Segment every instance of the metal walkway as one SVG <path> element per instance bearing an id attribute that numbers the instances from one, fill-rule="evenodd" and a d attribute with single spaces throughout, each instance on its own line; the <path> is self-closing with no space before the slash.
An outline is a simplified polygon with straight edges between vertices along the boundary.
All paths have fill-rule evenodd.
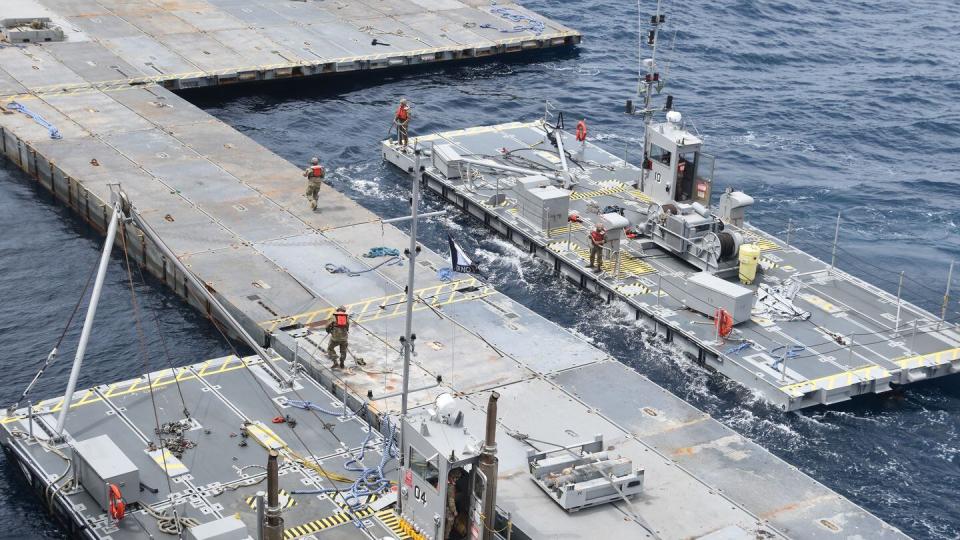
<path id="1" fill-rule="evenodd" d="M 327 40 L 321 23 L 305 35 L 303 10 L 341 9 L 337 21 L 349 20 L 358 33 L 349 55 L 362 54 L 371 38 L 361 27 L 389 30 L 407 16 L 403 36 L 414 35 L 412 27 L 456 29 L 471 43 L 429 43 L 456 51 L 500 52 L 575 42 L 578 35 L 534 14 L 549 29 L 540 35 L 500 33 L 489 2 L 386 0 L 312 2 L 212 0 L 157 1 L 43 0 L 55 21 L 68 20 L 71 42 L 0 48 L 0 150 L 92 225 L 102 228 L 108 217 L 109 184 L 118 183 L 159 237 L 256 338 L 286 359 L 276 363 L 287 370 L 294 361 L 313 377 L 298 380 L 306 393 L 334 408 L 333 396 L 356 408 L 370 392 L 377 396 L 399 389 L 399 342 L 403 323 L 394 306 L 407 278 L 405 266 L 384 266 L 354 277 L 324 271 L 325 263 L 365 270 L 373 261 L 362 257 L 371 247 L 408 245 L 407 235 L 329 187 L 322 190 L 320 212 L 311 212 L 303 196 L 301 170 L 164 88 L 232 82 L 222 69 L 264 78 L 303 74 L 309 70 L 390 67 L 391 59 L 372 56 L 340 62 L 343 24 L 334 24 Z M 417 354 L 412 370 L 412 389 L 443 378 L 443 386 L 411 395 L 413 407 L 430 406 L 439 392 L 457 392 L 480 406 L 492 388 L 501 392 L 503 440 L 516 433 L 563 444 L 602 432 L 611 445 L 647 470 L 647 492 L 628 507 L 619 503 L 568 515 L 545 499 L 533 498 L 519 463 L 528 445 L 504 443 L 502 505 L 521 528 L 536 539 L 564 533 L 591 539 L 600 531 L 624 531 L 624 537 L 650 537 L 644 522 L 661 538 L 694 538 L 734 529 L 744 536 L 901 538 L 901 533 L 600 351 L 481 282 L 463 275 L 448 284 L 435 274 L 449 262 L 426 249 L 418 258 Z M 181 462 L 190 472 L 172 480 L 179 510 L 202 522 L 233 513 L 252 520 L 246 488 L 216 496 L 216 487 L 244 481 L 245 465 L 263 462 L 264 454 L 254 443 L 242 448 L 233 436 L 242 418 L 268 423 L 281 390 L 233 358 L 176 370 L 194 410 L 196 448 L 187 450 Z M 145 378 L 95 388 L 68 413 L 70 435 L 78 439 L 109 432 L 145 473 L 148 503 L 167 496 L 160 467 L 144 452 L 154 428 L 146 387 L 176 411 L 171 372 Z M 339 509 L 323 498 L 296 496 L 286 515 L 289 538 L 322 532 L 324 537 L 383 538 L 396 531 L 396 520 L 380 512 L 367 531 L 336 524 Z M 366 433 L 362 421 L 335 422 L 336 442 L 315 418 L 304 416 L 295 429 L 307 443 L 302 446 L 285 425 L 272 429 L 291 450 L 336 468 L 346 451 L 359 445 Z M 1 420 L 4 447 L 13 454 L 39 491 L 64 467 L 55 452 L 12 431 L 30 432 L 25 409 Z M 351 348 L 367 365 L 332 373 L 323 354 L 323 334 L 308 327 L 338 304 L 348 304 L 359 316 L 351 333 Z M 121 230 L 134 259 L 204 313 L 210 309 L 158 246 L 128 222 Z M 84 495 L 57 493 L 59 515 L 76 530 L 91 538 L 145 537 L 131 521 L 119 533 Z M 238 70 L 234 56 L 219 49 L 229 39 L 240 57 L 258 59 L 284 49 L 297 54 L 298 67 L 262 71 L 255 60 Z M 323 482 L 294 460 L 282 478 L 282 489 Z M 395 34 L 389 37 L 407 48 L 389 54 L 413 62 L 441 59 Z M 45 423 L 60 400 L 43 402 L 35 420 Z M 397 411 L 399 398 L 374 401 L 376 412 Z M 8 107 L 13 100 L 26 106 L 33 117 Z M 202 35 L 189 32 L 191 23 L 209 25 Z M 153 530 L 152 521 L 138 515 L 142 529 Z M 13 0 L 18 9 L 37 2 Z M 308 58 L 315 51 L 330 61 Z"/>

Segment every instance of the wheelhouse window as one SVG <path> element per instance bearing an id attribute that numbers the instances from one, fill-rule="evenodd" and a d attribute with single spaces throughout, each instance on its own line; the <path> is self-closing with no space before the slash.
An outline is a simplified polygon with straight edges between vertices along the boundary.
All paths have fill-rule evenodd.
<path id="1" fill-rule="evenodd" d="M 409 453 L 409 458 L 410 468 L 416 475 L 425 480 L 435 488 L 438 488 L 439 472 L 439 456 L 435 455 L 429 459 L 425 457 L 411 445 Z"/>
<path id="2" fill-rule="evenodd" d="M 653 161 L 657 161 L 661 163 L 666 165 L 670 165 L 672 157 L 672 153 L 655 144 L 651 143 L 650 148 L 650 153 L 649 158 Z"/>

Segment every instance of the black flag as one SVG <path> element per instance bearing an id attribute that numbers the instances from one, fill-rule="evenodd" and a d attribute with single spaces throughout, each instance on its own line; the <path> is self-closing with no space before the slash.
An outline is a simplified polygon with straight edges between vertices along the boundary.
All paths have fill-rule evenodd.
<path id="1" fill-rule="evenodd" d="M 450 247 L 452 267 L 454 271 L 464 273 L 475 273 L 479 271 L 477 267 L 458 244 L 454 240 L 452 236 L 448 233 L 448 238 Z"/>

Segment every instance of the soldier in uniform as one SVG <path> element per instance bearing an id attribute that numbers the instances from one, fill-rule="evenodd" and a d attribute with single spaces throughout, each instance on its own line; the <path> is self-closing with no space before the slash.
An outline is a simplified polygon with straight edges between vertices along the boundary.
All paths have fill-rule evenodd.
<path id="1" fill-rule="evenodd" d="M 321 166 L 318 158 L 314 157 L 311 161 L 311 166 L 304 170 L 303 176 L 307 178 L 306 196 L 310 201 L 311 209 L 315 211 L 319 205 L 317 204 L 319 193 L 325 173 L 324 168 Z"/>
<path id="2" fill-rule="evenodd" d="M 445 508 L 445 524 L 444 539 L 447 540 L 451 538 L 451 534 L 458 514 L 456 502 L 457 494 L 457 483 L 464 471 L 459 467 L 450 471 L 448 475 L 448 481 Z"/>
<path id="3" fill-rule="evenodd" d="M 330 337 L 330 341 L 327 350 L 328 355 L 333 361 L 332 369 L 344 367 L 348 346 L 349 319 L 345 306 L 339 306 L 326 326 L 326 330 Z M 339 365 L 336 351 L 336 347 L 339 347 Z"/>
<path id="4" fill-rule="evenodd" d="M 405 98 L 400 100 L 400 104 L 395 114 L 395 122 L 397 127 L 398 137 L 398 143 L 401 145 L 403 153 L 407 151 L 408 141 L 408 131 L 410 116 L 410 106 Z"/>

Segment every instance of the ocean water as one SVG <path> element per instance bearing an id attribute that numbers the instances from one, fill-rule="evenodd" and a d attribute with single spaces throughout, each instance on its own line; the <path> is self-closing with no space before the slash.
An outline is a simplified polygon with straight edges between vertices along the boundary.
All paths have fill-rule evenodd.
<path id="1" fill-rule="evenodd" d="M 906 271 L 904 298 L 939 312 L 949 261 L 960 257 L 960 54 L 953 47 L 960 39 L 960 5 L 948 0 L 815 2 L 729 1 L 664 3 L 669 22 L 661 40 L 660 61 L 669 61 L 668 90 L 688 121 L 693 121 L 717 160 L 717 182 L 747 191 L 758 199 L 748 217 L 757 226 L 783 236 L 791 221 L 794 242 L 820 257 L 829 257 L 837 212 L 842 214 L 838 266 L 895 293 L 899 271 Z M 541 117 L 547 98 L 569 118 L 587 117 L 594 140 L 636 161 L 643 130 L 639 119 L 622 115 L 624 100 L 635 96 L 637 61 L 637 5 L 626 1 L 570 0 L 563 2 L 532 0 L 524 5 L 584 32 L 584 44 L 571 51 L 365 77 L 188 93 L 185 97 L 296 164 L 318 154 L 328 167 L 330 184 L 386 218 L 404 214 L 410 182 L 381 161 L 377 142 L 386 136 L 396 102 L 404 96 L 413 101 L 413 134 Z M 917 384 L 890 395 L 862 398 L 835 407 L 783 415 L 746 390 L 700 368 L 665 349 L 647 345 L 621 311 L 558 281 L 547 267 L 457 212 L 431 219 L 420 235 L 425 244 L 442 252 L 447 230 L 477 255 L 496 287 L 552 320 L 580 335 L 912 536 L 939 539 L 960 539 L 960 505 L 956 504 L 960 474 L 960 379 L 953 377 Z M 57 339 L 101 248 L 101 239 L 10 164 L 0 168 L 0 291 L 4 300 L 0 326 L 6 354 L 0 360 L 0 399 L 14 400 Z M 230 349 L 206 320 L 153 280 L 135 281 L 136 296 L 146 314 L 142 346 L 131 322 L 130 294 L 121 254 L 115 253 L 81 384 L 123 379 L 173 363 L 184 364 L 227 353 Z M 25 488 L 12 464 L 0 457 L 0 521 L 20 525 L 16 538 L 58 538 L 64 535 Z M 77 328 L 66 336 L 63 358 L 37 386 L 37 397 L 62 393 Z M 949 317 L 960 316 L 960 267 Z M 435 196 L 426 196 L 426 210 L 445 208 Z M 654 8 L 653 1 L 643 0 L 644 19 Z M 161 342 L 152 315 L 156 314 L 165 339 Z"/>

